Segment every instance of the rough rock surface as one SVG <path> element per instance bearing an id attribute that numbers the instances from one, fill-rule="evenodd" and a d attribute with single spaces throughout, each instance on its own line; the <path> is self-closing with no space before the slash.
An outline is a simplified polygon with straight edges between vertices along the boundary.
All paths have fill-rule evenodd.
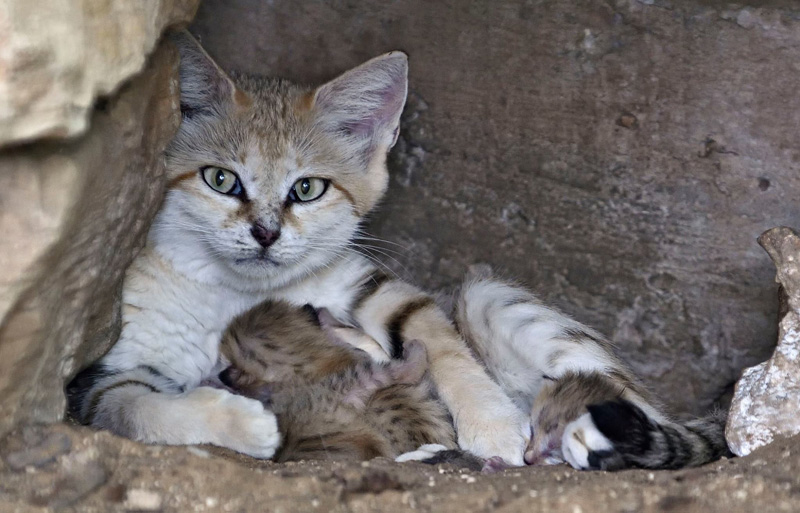
<path id="1" fill-rule="evenodd" d="M 726 430 L 726 437 L 733 452 L 738 455 L 747 455 L 755 449 L 770 443 L 777 437 L 787 437 L 800 433 L 800 341 L 800 236 L 793 230 L 784 227 L 773 229 L 763 234 L 758 240 L 772 258 L 777 268 L 777 280 L 781 285 L 782 303 L 786 309 L 780 322 L 778 346 L 770 359 L 756 366 L 746 369 L 736 387 Z"/>
<path id="2" fill-rule="evenodd" d="M 401 264 L 387 260 L 397 272 L 431 288 L 453 286 L 470 264 L 488 263 L 536 288 L 545 298 L 618 341 L 622 354 L 669 404 L 698 414 L 730 392 L 742 369 L 767 359 L 776 341 L 776 306 L 771 264 L 755 242 L 758 235 L 776 225 L 800 226 L 800 154 L 796 127 L 800 126 L 800 8 L 796 1 L 650 0 L 545 0 L 357 2 L 254 2 L 247 0 L 205 0 L 192 28 L 224 67 L 317 83 L 379 53 L 398 48 L 410 53 L 410 100 L 401 139 L 393 155 L 390 194 L 370 231 L 405 246 L 384 249 Z"/>
<path id="3" fill-rule="evenodd" d="M 86 130 L 96 98 L 113 92 L 125 81 L 141 70 L 164 29 L 176 23 L 186 23 L 191 20 L 199 0 L 150 0 L 146 2 L 132 2 L 125 0 L 48 0 L 45 7 L 42 2 L 26 0 L 4 0 L 0 5 L 0 146 L 43 137 L 62 137 L 79 135 Z"/>
<path id="4" fill-rule="evenodd" d="M 445 513 L 482 512 L 641 512 L 728 513 L 742 511 L 796 511 L 800 500 L 800 438 L 778 442 L 741 459 L 724 460 L 700 468 L 666 472 L 628 471 L 615 473 L 579 472 L 565 466 L 519 468 L 487 476 L 446 466 L 433 467 L 417 463 L 397 464 L 381 459 L 363 463 L 306 462 L 283 464 L 220 456 L 221 451 L 212 449 L 146 446 L 87 429 L 59 424 L 47 427 L 29 426 L 17 430 L 0 442 L 0 511 L 37 512 L 52 510 L 90 512 L 160 511 L 165 512 L 320 512 L 415 511 Z"/>
<path id="5" fill-rule="evenodd" d="M 106 349 L 118 324 L 118 299 L 123 273 L 143 239 L 163 193 L 163 150 L 178 125 L 177 52 L 167 43 L 155 53 L 143 75 L 130 82 L 115 96 L 93 111 L 89 133 L 73 142 L 39 142 L 0 151 L 0 265 L 4 270 L 0 285 L 0 433 L 5 433 L 17 420 L 55 421 L 62 418 L 64 409 L 63 381 Z"/>

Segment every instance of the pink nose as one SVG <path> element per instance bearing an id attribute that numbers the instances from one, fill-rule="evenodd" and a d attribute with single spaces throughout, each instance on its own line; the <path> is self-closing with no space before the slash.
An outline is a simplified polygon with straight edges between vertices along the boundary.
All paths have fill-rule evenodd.
<path id="1" fill-rule="evenodd" d="M 274 230 L 269 230 L 259 223 L 254 223 L 251 228 L 251 233 L 255 240 L 264 248 L 266 248 L 273 244 L 280 236 L 280 229 Z"/>

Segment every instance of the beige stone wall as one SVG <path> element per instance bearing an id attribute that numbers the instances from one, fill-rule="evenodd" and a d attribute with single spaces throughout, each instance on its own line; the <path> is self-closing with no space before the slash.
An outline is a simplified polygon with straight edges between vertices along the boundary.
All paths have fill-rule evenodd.
<path id="1" fill-rule="evenodd" d="M 196 8 L 197 1 L 128 2 L 124 1 L 51 2 L 47 10 L 40 3 L 21 0 L 2 3 L 0 22 L 6 44 L 0 46 L 0 264 L 4 272 L 0 281 L 0 435 L 18 421 L 55 421 L 64 414 L 63 381 L 107 348 L 118 327 L 118 296 L 124 271 L 142 242 L 163 193 L 163 150 L 179 123 L 177 69 L 177 52 L 167 43 L 158 44 L 163 28 L 189 22 Z"/>
<path id="2" fill-rule="evenodd" d="M 165 27 L 178 21 L 189 21 L 199 0 L 157 0 L 135 1 L 111 0 L 8 0 L 0 3 L 0 144 L 32 140 L 36 138 L 78 136 L 87 129 L 95 98 L 113 93 L 126 80 L 141 71 Z"/>

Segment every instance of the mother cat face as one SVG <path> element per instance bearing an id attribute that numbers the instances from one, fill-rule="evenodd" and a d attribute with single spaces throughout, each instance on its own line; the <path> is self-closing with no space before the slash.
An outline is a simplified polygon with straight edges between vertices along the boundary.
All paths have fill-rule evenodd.
<path id="1" fill-rule="evenodd" d="M 179 131 L 167 150 L 168 186 L 165 204 L 156 227 L 163 237 L 177 237 L 199 243 L 208 257 L 247 278 L 294 278 L 313 272 L 343 253 L 358 229 L 359 223 L 381 198 L 387 186 L 386 153 L 395 142 L 407 89 L 407 59 L 404 53 L 393 52 L 371 60 L 316 89 L 300 87 L 281 80 L 226 75 L 189 35 L 183 34 L 175 38 L 180 50 L 181 109 L 183 116 Z"/>

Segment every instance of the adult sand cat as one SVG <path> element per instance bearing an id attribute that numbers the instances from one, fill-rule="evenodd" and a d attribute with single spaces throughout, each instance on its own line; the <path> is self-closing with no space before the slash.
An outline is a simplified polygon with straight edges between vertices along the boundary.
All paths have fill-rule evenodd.
<path id="1" fill-rule="evenodd" d="M 168 150 L 169 182 L 165 202 L 151 229 L 146 247 L 127 271 L 123 293 L 123 327 L 119 341 L 104 358 L 78 375 L 68 388 L 71 413 L 84 422 L 148 443 L 179 444 L 211 443 L 258 457 L 272 458 L 281 441 L 275 417 L 259 401 L 199 384 L 217 374 L 221 334 L 235 317 L 268 298 L 326 309 L 336 318 L 357 326 L 386 353 L 399 357 L 405 341 L 419 339 L 426 345 L 430 373 L 440 397 L 452 415 L 461 448 L 486 459 L 496 455 L 512 465 L 522 465 L 530 432 L 527 410 L 533 412 L 534 435 L 526 456 L 531 463 L 554 457 L 556 448 L 577 468 L 670 467 L 698 464 L 717 456 L 725 445 L 715 424 L 674 424 L 657 410 L 595 333 L 545 307 L 526 292 L 493 281 L 467 286 L 459 310 L 459 326 L 495 378 L 491 379 L 433 300 L 414 286 L 387 278 L 363 257 L 349 249 L 363 217 L 375 206 L 387 187 L 386 153 L 395 141 L 406 92 L 406 56 L 395 52 L 372 60 L 312 91 L 282 81 L 226 76 L 188 35 L 179 38 L 183 121 Z"/>
<path id="2" fill-rule="evenodd" d="M 217 371 L 220 336 L 234 317 L 267 298 L 327 308 L 335 318 L 355 323 L 391 353 L 402 351 L 402 340 L 419 339 L 426 344 L 432 379 L 454 420 L 460 447 L 482 457 L 500 456 L 511 464 L 522 464 L 529 431 L 527 418 L 475 360 L 453 326 L 428 295 L 411 285 L 382 276 L 367 259 L 348 248 L 364 216 L 375 206 L 387 188 L 386 154 L 395 142 L 407 90 L 407 58 L 397 51 L 372 60 L 315 89 L 301 88 L 285 81 L 226 76 L 188 35 L 179 35 L 182 123 L 167 152 L 168 190 L 144 248 L 127 271 L 123 290 L 122 329 L 119 340 L 101 360 L 79 374 L 68 387 L 71 414 L 84 422 L 143 442 L 166 444 L 215 444 L 261 458 L 271 458 L 281 442 L 275 416 L 258 401 L 199 384 Z"/>

